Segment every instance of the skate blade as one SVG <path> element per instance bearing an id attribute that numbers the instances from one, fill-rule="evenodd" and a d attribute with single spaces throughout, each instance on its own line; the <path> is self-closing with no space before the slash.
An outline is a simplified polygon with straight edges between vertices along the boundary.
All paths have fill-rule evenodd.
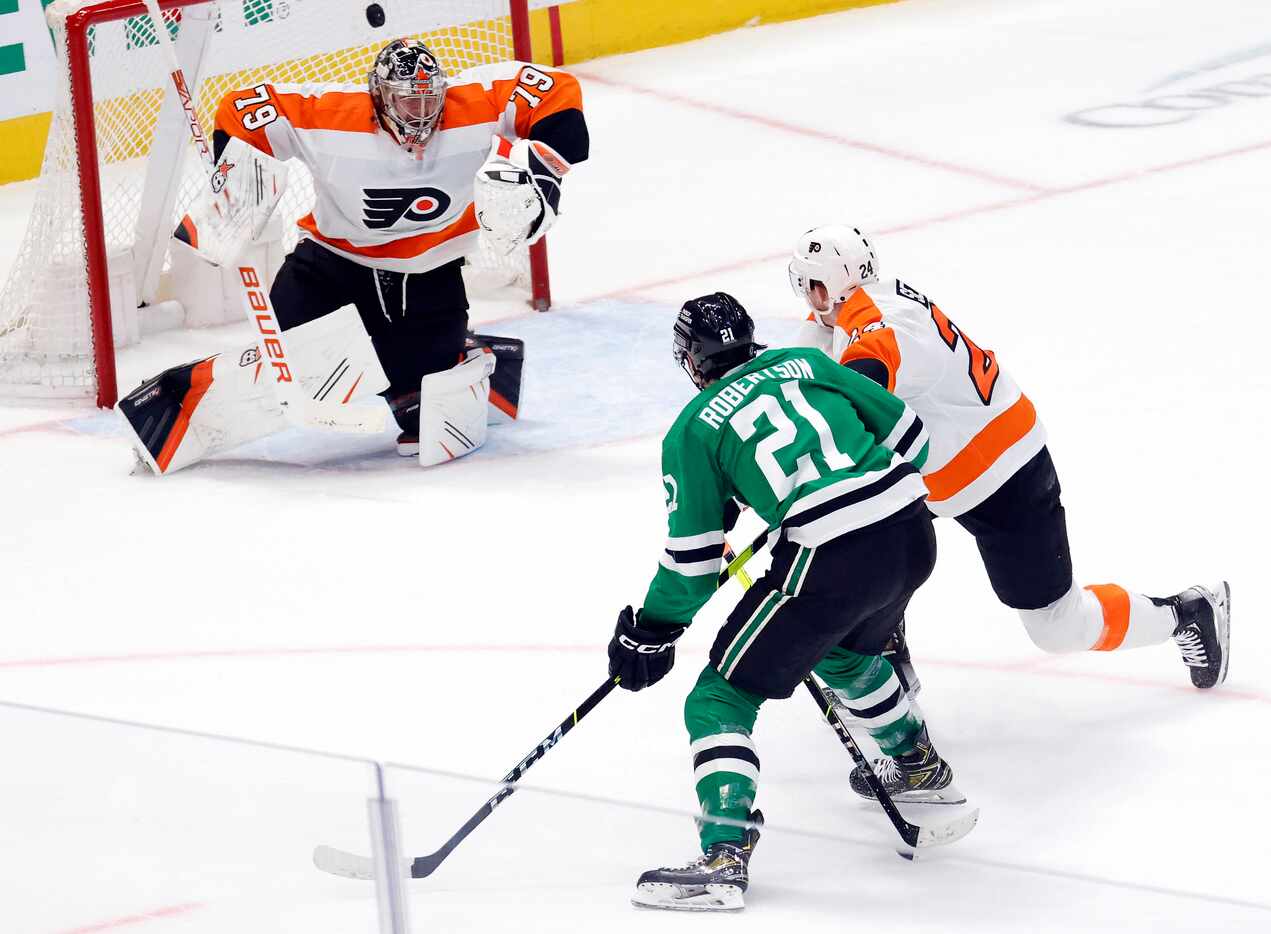
<path id="1" fill-rule="evenodd" d="M 905 791 L 892 795 L 893 801 L 897 804 L 954 805 L 961 805 L 966 803 L 967 797 L 952 783 L 943 788 L 932 790 L 921 790 Z"/>
<path id="2" fill-rule="evenodd" d="M 709 884 L 702 886 L 687 886 L 668 883 L 646 883 L 637 884 L 637 893 L 631 900 L 634 906 L 641 908 L 688 911 L 736 911 L 745 908 L 743 892 L 738 886 L 727 884 Z"/>
<path id="3" fill-rule="evenodd" d="M 1230 584 L 1226 581 L 1222 581 L 1219 586 L 1213 591 L 1216 601 L 1214 612 L 1218 640 L 1222 656 L 1222 663 L 1219 674 L 1215 683 L 1215 687 L 1225 682 L 1227 675 L 1230 653 L 1230 621 L 1231 601 Z"/>

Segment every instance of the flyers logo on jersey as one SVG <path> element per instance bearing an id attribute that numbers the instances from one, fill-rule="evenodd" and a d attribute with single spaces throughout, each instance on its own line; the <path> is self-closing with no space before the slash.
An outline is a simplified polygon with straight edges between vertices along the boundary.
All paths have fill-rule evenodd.
<path id="1" fill-rule="evenodd" d="M 367 228 L 377 230 L 390 228 L 403 219 L 417 223 L 432 221 L 444 216 L 451 205 L 452 199 L 446 192 L 430 187 L 417 188 L 406 188 L 364 189 L 364 223 Z"/>

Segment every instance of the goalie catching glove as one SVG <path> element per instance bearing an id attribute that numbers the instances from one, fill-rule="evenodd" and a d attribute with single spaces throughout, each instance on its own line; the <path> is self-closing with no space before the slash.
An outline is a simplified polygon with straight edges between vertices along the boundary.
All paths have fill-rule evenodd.
<path id="1" fill-rule="evenodd" d="M 557 217 L 562 176 L 570 170 L 570 164 L 542 141 L 520 140 L 513 143 L 497 135 L 493 140 L 490 154 L 474 178 L 474 203 L 482 240 L 497 254 L 508 255 L 518 248 L 536 242 L 550 229 Z"/>
<path id="2" fill-rule="evenodd" d="M 259 238 L 286 189 L 288 174 L 286 164 L 232 136 L 222 153 L 215 172 L 199 190 L 173 236 L 188 245 L 212 264 L 224 266 L 234 263 L 249 244 Z"/>
<path id="3" fill-rule="evenodd" d="M 614 635 L 608 647 L 610 677 L 620 676 L 620 687 L 634 692 L 659 682 L 674 665 L 674 644 L 686 629 L 682 626 L 646 628 L 640 626 L 630 605 L 620 612 Z"/>

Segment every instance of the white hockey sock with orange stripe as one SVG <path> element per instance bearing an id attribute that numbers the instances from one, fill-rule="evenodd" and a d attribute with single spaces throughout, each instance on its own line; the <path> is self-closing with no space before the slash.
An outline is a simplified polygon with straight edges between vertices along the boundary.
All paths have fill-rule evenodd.
<path id="1" fill-rule="evenodd" d="M 1048 652 L 1059 653 L 1089 650 L 1102 651 L 1135 648 L 1164 642 L 1172 636 L 1178 620 L 1169 605 L 1158 605 L 1148 598 L 1112 584 L 1094 585 L 1084 588 L 1075 583 L 1063 597 L 1044 608 L 1018 611 L 1029 635 L 1037 646 Z"/>

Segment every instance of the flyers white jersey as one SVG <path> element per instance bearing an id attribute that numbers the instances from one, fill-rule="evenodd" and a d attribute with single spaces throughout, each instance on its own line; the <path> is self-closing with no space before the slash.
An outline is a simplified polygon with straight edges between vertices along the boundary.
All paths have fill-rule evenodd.
<path id="1" fill-rule="evenodd" d="M 1045 431 L 1033 406 L 1008 373 L 999 366 L 994 352 L 983 350 L 958 329 L 931 300 L 900 280 L 890 279 L 860 287 L 839 310 L 833 329 L 808 320 L 798 342 L 822 349 L 840 363 L 866 359 L 880 362 L 887 372 L 887 388 L 915 409 L 930 434 L 929 456 L 922 470 L 929 491 L 928 506 L 935 515 L 958 516 L 984 501 L 1045 445 Z"/>
<path id="2" fill-rule="evenodd" d="M 366 85 L 262 85 L 225 95 L 216 114 L 216 128 L 282 160 L 300 159 L 313 175 L 316 198 L 312 212 L 298 221 L 304 235 L 362 265 L 402 272 L 423 272 L 452 261 L 476 250 L 478 230 L 473 203 L 473 178 L 490 151 L 493 135 L 525 139 L 536 122 L 571 108 L 582 110 L 578 81 L 567 73 L 518 62 L 502 62 L 466 70 L 451 78 L 439 123 L 418 158 L 399 145 L 378 123 Z"/>

